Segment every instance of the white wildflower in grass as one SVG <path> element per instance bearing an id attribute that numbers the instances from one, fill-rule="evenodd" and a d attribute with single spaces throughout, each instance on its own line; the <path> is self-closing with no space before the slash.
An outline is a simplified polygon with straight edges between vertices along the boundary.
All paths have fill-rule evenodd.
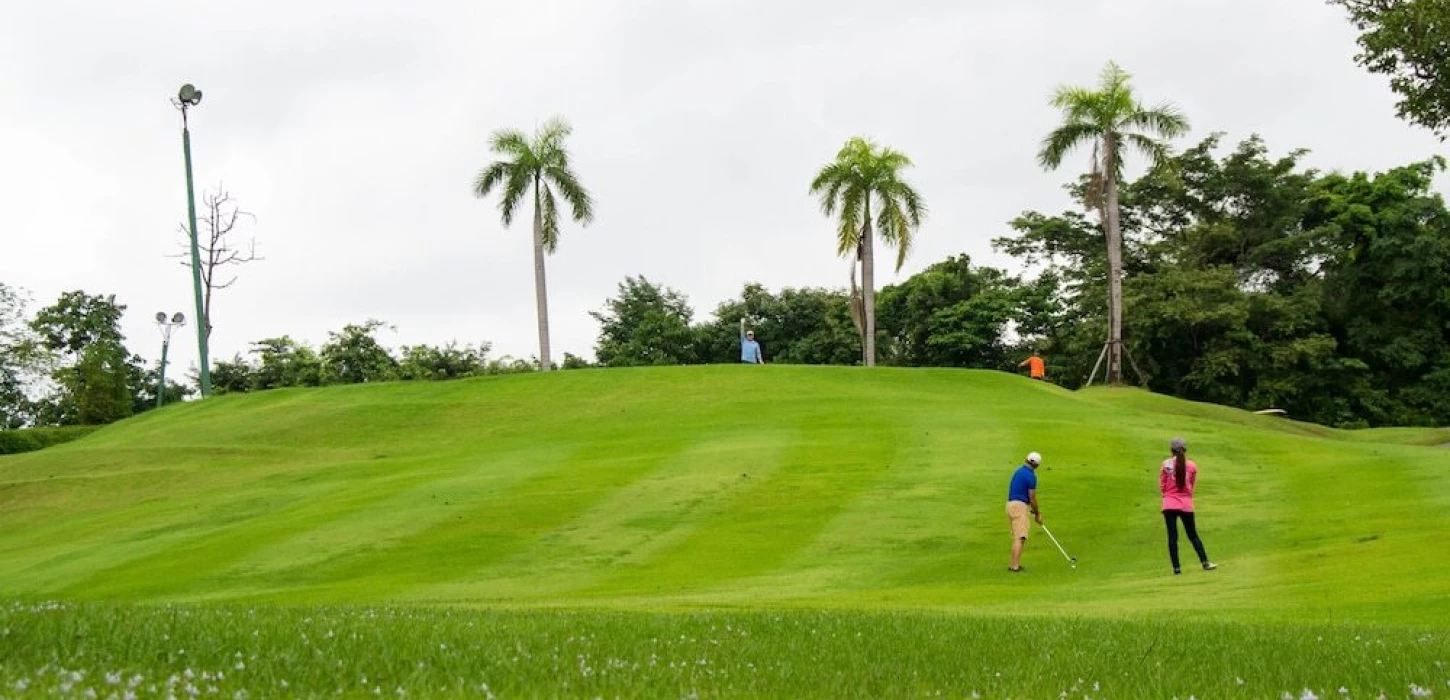
<path id="1" fill-rule="evenodd" d="M 98 693 L 96 692 L 94 688 L 90 688 L 88 687 L 83 694 L 83 697 L 89 700 L 94 700 L 98 697 Z"/>
<path id="2" fill-rule="evenodd" d="M 1412 697 L 1419 698 L 1425 698 L 1432 697 L 1433 693 L 1430 688 L 1421 686 L 1413 683 L 1409 685 L 1409 691 Z"/>
<path id="3" fill-rule="evenodd" d="M 1240 686 L 1244 685 L 1246 681 L 1242 678 L 1240 677 L 1236 677 L 1236 685 Z"/>
<path id="4" fill-rule="evenodd" d="M 1304 688 L 1299 697 L 1299 700 L 1319 700 L 1317 695 L 1314 692 L 1314 691 L 1306 687 Z"/>
<path id="5" fill-rule="evenodd" d="M 1281 694 L 1281 700 L 1294 700 L 1294 695 L 1290 692 L 1286 691 Z"/>
<path id="6" fill-rule="evenodd" d="M 246 669 L 246 664 L 242 661 L 238 660 L 233 667 L 235 671 L 241 671 Z"/>
<path id="7" fill-rule="evenodd" d="M 118 672 L 107 672 L 104 677 L 107 684 L 112 685 L 119 685 L 122 679 L 122 674 Z"/>
<path id="8" fill-rule="evenodd" d="M 29 686 L 30 682 L 28 678 L 21 678 L 14 683 L 12 687 L 18 692 L 24 692 Z"/>
<path id="9" fill-rule="evenodd" d="M 1341 686 L 1338 690 L 1339 694 L 1346 696 L 1349 694 L 1349 690 L 1345 687 Z"/>

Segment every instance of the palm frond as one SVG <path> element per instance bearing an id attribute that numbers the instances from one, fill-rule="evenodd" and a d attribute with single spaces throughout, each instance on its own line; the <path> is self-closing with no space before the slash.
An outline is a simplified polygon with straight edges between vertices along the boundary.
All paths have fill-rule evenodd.
<path id="1" fill-rule="evenodd" d="M 1149 158 L 1152 163 L 1156 165 L 1168 159 L 1169 151 L 1167 145 L 1142 134 L 1128 133 L 1121 136 L 1126 146 L 1130 145 Z"/>
<path id="2" fill-rule="evenodd" d="M 897 250 L 896 272 L 903 266 L 912 244 L 912 226 L 909 221 L 907 212 L 903 210 L 902 202 L 897 198 L 884 194 L 878 198 L 879 213 L 877 219 L 877 226 L 883 241 Z"/>
<path id="3" fill-rule="evenodd" d="M 841 192 L 850 178 L 850 174 L 846 166 L 841 161 L 837 161 L 824 166 L 813 179 L 810 186 L 809 193 L 820 195 L 822 212 L 827 216 L 831 216 L 835 213 Z"/>
<path id="4" fill-rule="evenodd" d="M 561 156 L 566 159 L 568 158 L 563 144 L 572 133 L 572 126 L 560 116 L 554 116 L 547 120 L 538 130 L 534 140 L 535 148 L 539 155 L 547 153 L 557 158 Z"/>
<path id="5" fill-rule="evenodd" d="M 915 189 L 907 183 L 898 179 L 893 179 L 882 189 L 888 196 L 899 201 L 904 210 L 906 216 L 905 221 L 913 228 L 919 228 L 928 211 L 925 201 Z"/>
<path id="6" fill-rule="evenodd" d="M 586 225 L 592 221 L 594 216 L 593 207 L 593 201 L 591 195 L 577 179 L 574 173 L 565 167 L 557 166 L 550 166 L 544 170 L 544 176 L 553 183 L 570 207 L 572 215 L 574 220 Z"/>
<path id="7" fill-rule="evenodd" d="M 846 163 L 860 163 L 870 158 L 875 148 L 875 143 L 864 137 L 857 136 L 849 138 L 837 155 L 837 162 Z"/>
<path id="8" fill-rule="evenodd" d="M 861 244 L 861 226 L 865 192 L 862 188 L 848 184 L 841 193 L 840 200 L 840 219 L 838 229 L 838 255 L 844 256 L 853 252 Z"/>
<path id="9" fill-rule="evenodd" d="M 1165 138 L 1175 138 L 1186 134 L 1190 127 L 1186 116 L 1170 103 L 1165 102 L 1146 109 L 1140 105 L 1123 119 L 1121 125 L 1125 129 L 1131 129 L 1147 132 L 1147 135 Z"/>
<path id="10" fill-rule="evenodd" d="M 493 188 L 508 177 L 512 164 L 502 161 L 497 161 L 480 171 L 475 180 L 473 189 L 476 197 L 483 198 L 490 194 Z"/>
<path id="11" fill-rule="evenodd" d="M 885 147 L 878 153 L 874 159 L 874 166 L 884 172 L 896 173 L 898 171 L 913 166 L 912 160 L 904 154 L 889 147 Z"/>
<path id="12" fill-rule="evenodd" d="M 499 206 L 503 222 L 506 227 L 510 226 L 520 203 L 527 193 L 532 180 L 532 175 L 530 171 L 524 168 L 516 166 L 510 169 Z"/>
<path id="13" fill-rule="evenodd" d="M 1131 91 L 1129 84 L 1132 75 L 1111 59 L 1100 72 L 1099 77 L 1098 92 L 1105 94 L 1118 94 Z"/>
<path id="14" fill-rule="evenodd" d="M 511 156 L 516 160 L 531 160 L 532 150 L 528 138 L 523 132 L 516 129 L 502 129 L 494 131 L 490 138 L 490 149 L 495 153 L 501 156 Z"/>
<path id="15" fill-rule="evenodd" d="M 1045 169 L 1052 170 L 1060 166 L 1066 154 L 1086 142 L 1094 141 L 1102 135 L 1098 125 L 1085 121 L 1069 121 L 1051 132 L 1044 138 L 1038 158 L 1039 165 Z"/>

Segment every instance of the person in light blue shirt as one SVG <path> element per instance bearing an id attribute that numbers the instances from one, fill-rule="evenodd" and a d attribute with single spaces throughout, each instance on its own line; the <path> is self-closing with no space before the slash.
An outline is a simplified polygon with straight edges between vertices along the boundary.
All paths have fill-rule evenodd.
<path id="1" fill-rule="evenodd" d="M 740 323 L 741 337 L 741 362 L 749 364 L 764 364 L 763 356 L 760 345 L 755 339 L 753 330 L 747 331 L 745 328 L 745 320 L 741 319 Z"/>

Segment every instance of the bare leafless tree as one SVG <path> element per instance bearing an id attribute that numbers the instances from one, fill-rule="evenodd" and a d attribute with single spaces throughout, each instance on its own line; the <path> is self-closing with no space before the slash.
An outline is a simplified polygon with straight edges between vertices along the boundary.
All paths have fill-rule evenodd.
<path id="1" fill-rule="evenodd" d="M 243 246 L 234 244 L 231 236 L 243 219 L 255 222 L 255 215 L 240 209 L 232 195 L 219 184 L 215 191 L 204 193 L 202 210 L 198 217 L 198 242 L 203 292 L 203 310 L 208 338 L 213 327 L 211 309 L 213 292 L 232 286 L 238 278 L 234 275 L 225 280 L 219 279 L 218 274 L 224 267 L 237 266 L 264 259 L 256 254 L 255 238 L 248 238 Z M 189 226 L 184 222 L 180 227 L 183 252 L 170 257 L 181 258 L 183 267 L 191 268 Z"/>

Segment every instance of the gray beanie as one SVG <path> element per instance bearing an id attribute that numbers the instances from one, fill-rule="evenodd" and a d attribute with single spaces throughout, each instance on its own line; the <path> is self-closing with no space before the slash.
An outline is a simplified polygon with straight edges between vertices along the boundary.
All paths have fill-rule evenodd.
<path id="1" fill-rule="evenodd" d="M 1186 443 L 1184 439 L 1180 437 L 1176 437 L 1171 440 L 1170 447 L 1171 451 L 1175 453 L 1182 452 L 1186 452 Z"/>

